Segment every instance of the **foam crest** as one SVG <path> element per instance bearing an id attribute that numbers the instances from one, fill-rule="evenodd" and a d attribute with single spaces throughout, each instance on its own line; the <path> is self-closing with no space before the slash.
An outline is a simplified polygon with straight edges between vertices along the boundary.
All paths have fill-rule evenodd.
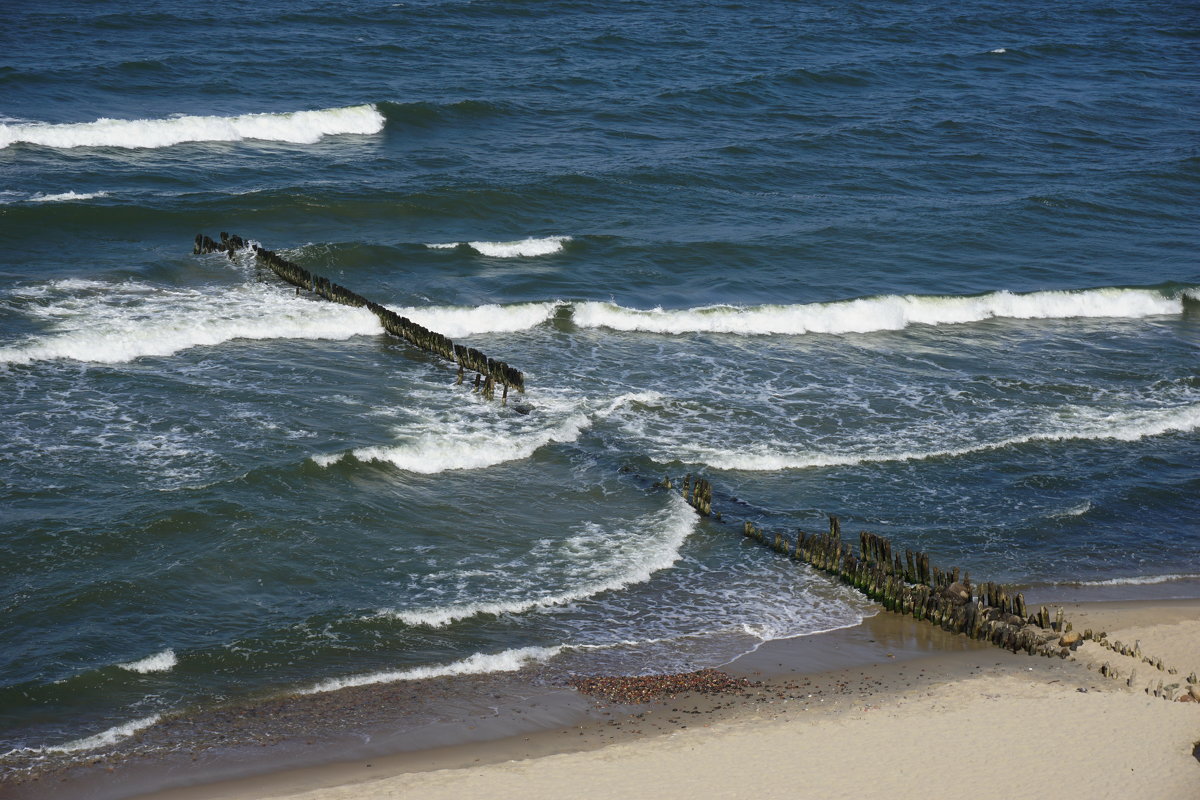
<path id="1" fill-rule="evenodd" d="M 62 753 L 70 753 L 96 749 L 111 745 L 157 723 L 161 718 L 161 714 L 155 714 L 150 716 L 142 718 L 117 726 L 108 729 L 92 736 L 71 741 L 62 745 L 44 746 L 33 748 L 22 748 L 14 752 L 37 754 Z"/>
<path id="2" fill-rule="evenodd" d="M 750 335 L 828 333 L 861 333 L 902 329 L 915 324 L 934 325 L 963 324 L 995 318 L 1026 319 L 1054 319 L 1106 317 L 1131 318 L 1182 313 L 1184 292 L 1173 297 L 1151 289 L 1101 288 L 1075 291 L 1043 291 L 1020 295 L 1005 291 L 976 296 L 943 296 L 893 295 L 814 304 L 745 306 L 716 305 L 679 310 L 631 309 L 614 304 L 592 301 L 576 303 L 573 308 L 574 323 L 582 327 L 670 334 L 705 332 Z"/>
<path id="3" fill-rule="evenodd" d="M 1200 405 L 1189 405 L 1173 408 L 1112 412 L 1068 406 L 1058 420 L 1048 424 L 1046 430 L 955 448 L 885 452 L 835 454 L 785 452 L 764 447 L 757 452 L 745 452 L 700 448 L 693 455 L 713 468 L 752 471 L 768 471 L 838 466 L 956 457 L 1031 443 L 1100 440 L 1134 441 L 1175 432 L 1190 432 L 1200 429 Z"/>
<path id="4" fill-rule="evenodd" d="M 459 620 L 481 615 L 519 614 L 539 609 L 560 606 L 647 581 L 654 573 L 672 566 L 679 559 L 682 546 L 697 524 L 698 517 L 681 497 L 671 494 L 668 508 L 634 524 L 632 530 L 622 530 L 606 542 L 612 552 L 611 558 L 591 568 L 593 579 L 561 592 L 511 600 L 483 601 L 409 610 L 383 610 L 379 614 L 397 619 L 411 626 L 443 627 Z M 584 552 L 600 549 L 599 532 L 591 529 L 587 535 L 573 538 L 566 545 Z"/>
<path id="5" fill-rule="evenodd" d="M 1091 586 L 1143 585 L 1152 585 L 1182 581 L 1191 581 L 1200 579 L 1200 574 L 1194 573 L 1185 573 L 1183 574 L 1169 574 L 1153 576 L 1140 576 L 1072 582 L 1068 582 L 1064 585 Z"/>
<path id="6" fill-rule="evenodd" d="M 553 318 L 561 304 L 554 302 L 533 302 L 508 305 L 490 304 L 471 307 L 389 307 L 396 313 L 453 339 L 488 333 L 516 332 L 531 329 Z"/>
<path id="7" fill-rule="evenodd" d="M 501 258 L 530 257 L 549 255 L 562 251 L 566 242 L 571 241 L 571 236 L 551 236 L 547 237 L 532 237 L 515 241 L 499 242 L 479 241 L 427 244 L 430 249 L 452 249 L 462 246 L 466 246 L 486 256 Z"/>
<path id="8" fill-rule="evenodd" d="M 309 688 L 300 690 L 299 694 L 313 694 L 366 685 L 461 675 L 516 671 L 532 663 L 545 661 L 561 652 L 565 647 L 561 645 L 554 647 L 529 647 L 506 650 L 495 654 L 476 653 L 469 657 L 449 664 L 417 667 L 404 670 L 384 671 L 349 677 L 328 679 Z"/>
<path id="9" fill-rule="evenodd" d="M 283 113 L 259 113 L 234 116 L 179 116 L 163 119 L 126 120 L 102 118 L 93 122 L 57 124 L 43 123 L 0 123 L 0 149 L 19 143 L 59 148 L 94 147 L 113 147 L 129 149 L 166 147 L 188 142 L 235 142 L 250 139 L 308 144 L 315 143 L 325 136 L 343 134 L 373 134 L 383 130 L 385 118 L 373 104 L 348 107 Z"/>
<path id="10" fill-rule="evenodd" d="M 422 474 L 435 474 L 451 470 L 481 469 L 507 462 L 525 459 L 542 447 L 554 442 L 572 442 L 592 423 L 589 417 L 581 413 L 567 418 L 551 428 L 531 433 L 498 431 L 493 433 L 481 430 L 458 431 L 454 430 L 424 433 L 412 442 L 398 446 L 377 446 L 358 448 L 352 451 L 352 455 L 361 461 L 387 462 L 401 469 Z M 313 461 L 322 466 L 328 466 L 343 456 L 315 456 Z"/>
<path id="11" fill-rule="evenodd" d="M 64 193 L 52 194 L 38 194 L 29 198 L 29 202 L 57 202 L 80 201 L 107 197 L 109 193 L 104 191 L 89 193 L 79 193 L 72 191 L 68 191 Z"/>
<path id="12" fill-rule="evenodd" d="M 135 283 L 103 284 L 100 291 L 88 285 L 43 305 L 30 305 L 23 310 L 50 323 L 48 332 L 0 349 L 0 363 L 19 364 L 62 359 L 99 363 L 122 363 L 146 356 L 167 356 L 191 347 L 216 345 L 237 339 L 325 339 L 342 340 L 358 335 L 375 335 L 381 331 L 376 317 L 367 310 L 326 303 L 303 302 L 259 283 L 211 290 L 159 288 Z"/>
<path id="13" fill-rule="evenodd" d="M 1089 500 L 1084 502 L 1074 505 L 1066 509 L 1050 514 L 1051 518 L 1057 518 L 1061 519 L 1081 516 L 1091 511 L 1092 506 Z"/>
<path id="14" fill-rule="evenodd" d="M 177 665 L 178 660 L 172 648 L 163 651 L 133 662 L 121 663 L 116 666 L 130 671 L 143 674 L 168 671 Z"/>
<path id="15" fill-rule="evenodd" d="M 474 425 L 463 423 L 452 425 L 436 423 L 410 441 L 400 445 L 362 447 L 342 454 L 312 456 L 313 461 L 319 465 L 327 467 L 350 455 L 361 461 L 374 461 L 390 463 L 401 469 L 422 474 L 435 474 L 451 470 L 483 469 L 507 462 L 526 459 L 547 444 L 573 442 L 596 421 L 611 415 L 618 409 L 631 402 L 655 402 L 660 396 L 654 392 L 624 394 L 595 411 L 575 410 L 548 426 L 530 429 L 525 423 L 519 421 L 514 427 L 500 428 L 492 424 Z M 535 425 L 538 417 L 530 415 Z"/>

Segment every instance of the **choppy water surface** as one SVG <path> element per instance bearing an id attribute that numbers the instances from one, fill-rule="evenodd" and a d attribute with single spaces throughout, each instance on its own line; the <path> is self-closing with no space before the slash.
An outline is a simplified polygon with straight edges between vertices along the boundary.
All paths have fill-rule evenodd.
<path id="1" fill-rule="evenodd" d="M 649 484 L 665 474 L 704 473 L 717 488 L 716 507 L 768 527 L 820 529 L 828 513 L 985 576 L 1017 583 L 1157 581 L 1200 573 L 1200 268 L 1196 15 L 1188 4 L 911 4 L 453 2 L 216 4 L 43 4 L 10 11 L 0 86 L 0 404 L 0 752 L 55 753 L 113 742 L 175 710 L 271 694 L 548 664 L 595 671 L 684 669 L 717 664 L 766 640 L 854 624 L 869 609 L 848 591 L 753 548 Z M 413 319 L 525 370 L 527 416 L 458 388 L 448 367 L 383 334 L 373 314 L 297 295 L 241 257 L 190 256 L 193 235 L 236 231 Z"/>

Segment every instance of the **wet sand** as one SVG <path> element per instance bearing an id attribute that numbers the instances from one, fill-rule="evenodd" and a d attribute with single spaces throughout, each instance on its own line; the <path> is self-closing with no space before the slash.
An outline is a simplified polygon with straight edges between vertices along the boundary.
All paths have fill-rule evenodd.
<path id="1" fill-rule="evenodd" d="M 146 800 L 194 800 L 290 797 L 319 800 L 405 796 L 529 797 L 538 796 L 614 797 L 625 776 L 643 768 L 650 789 L 624 784 L 627 796 L 734 797 L 753 784 L 755 796 L 833 797 L 859 786 L 858 796 L 912 797 L 956 774 L 962 782 L 946 790 L 970 789 L 973 796 L 1026 796 L 1012 779 L 1035 770 L 1044 780 L 1069 773 L 1073 783 L 1052 796 L 1110 796 L 1106 782 L 1126 780 L 1131 796 L 1200 797 L 1200 767 L 1190 750 L 1200 738 L 1200 703 L 1173 703 L 1146 695 L 1141 684 L 1159 681 L 1159 670 L 1088 641 L 1067 660 L 1016 655 L 894 614 L 882 613 L 853 628 L 767 643 L 722 669 L 751 683 L 721 694 L 684 694 L 643 705 L 622 706 L 542 684 L 526 674 L 505 678 L 504 706 L 462 706 L 459 721 L 416 726 L 389 738 L 382 718 L 368 726 L 375 734 L 369 742 L 343 739 L 332 748 L 324 720 L 345 719 L 344 710 L 382 702 L 384 691 L 411 696 L 420 686 L 360 687 L 368 694 L 302 697 L 292 724 L 313 726 L 314 744 L 301 743 L 293 734 L 232 760 L 229 752 L 200 753 L 195 761 L 118 766 L 111 772 L 93 769 L 53 788 L 26 786 L 20 797 L 127 797 L 172 783 L 176 787 L 145 794 Z M 1178 671 L 1167 684 L 1200 669 L 1200 600 L 1145 601 L 1066 604 L 1067 618 L 1079 629 L 1106 630 L 1111 639 L 1141 640 L 1141 649 Z M 1115 729 L 1150 749 L 1119 758 L 1101 746 Z M 498 694 L 495 677 L 455 680 L 458 687 Z M 870 793 L 862 794 L 861 772 L 882 768 Z M 1118 670 L 1118 679 L 1102 677 L 1097 670 L 1104 662 Z M 1149 782 L 1138 769 L 1152 765 L 1159 783 Z M 720 765 L 701 787 L 692 778 Z M 656 777 L 676 770 L 677 785 Z M 1146 681 L 1127 687 L 1130 670 Z"/>
<path id="2" fill-rule="evenodd" d="M 1015 655 L 890 614 L 881 614 L 852 629 L 768 644 L 726 667 L 728 673 L 761 681 L 761 685 L 731 695 L 680 697 L 601 722 L 467 748 L 331 767 L 155 796 L 157 800 L 283 796 L 313 800 L 415 796 L 426 798 L 476 796 L 526 798 L 531 796 L 774 797 L 927 797 L 933 791 L 969 792 L 972 797 L 1054 796 L 1059 797 L 1139 796 L 1181 800 L 1200 796 L 1200 764 L 1190 751 L 1200 738 L 1200 703 L 1167 702 L 1098 674 L 1096 664 L 1113 661 L 1113 652 L 1088 641 L 1068 660 Z M 1143 651 L 1170 660 L 1179 677 L 1200 666 L 1200 600 L 1072 604 L 1066 618 L 1115 636 L 1141 637 Z"/>

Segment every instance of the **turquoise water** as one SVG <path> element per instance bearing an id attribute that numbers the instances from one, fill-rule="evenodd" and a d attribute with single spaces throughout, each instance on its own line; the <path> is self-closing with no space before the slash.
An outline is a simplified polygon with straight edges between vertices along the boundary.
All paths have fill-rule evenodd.
<path id="1" fill-rule="evenodd" d="M 766 640 L 854 624 L 870 608 L 848 591 L 780 562 L 649 485 L 663 475 L 705 474 L 718 511 L 774 529 L 820 529 L 828 513 L 988 578 L 1023 584 L 1166 581 L 1200 573 L 1200 267 L 1197 57 L 1200 23 L 1191 4 L 906 4 L 459 2 L 224 3 L 46 4 L 8 11 L 0 86 L 0 599 L 0 751 L 16 759 L 112 741 L 168 712 L 293 691 L 543 665 L 561 671 L 669 670 L 715 665 Z M 455 387 L 452 369 L 382 333 L 372 314 L 302 296 L 256 269 L 251 256 L 190 255 L 194 235 L 233 231 L 526 373 L 528 416 Z"/>

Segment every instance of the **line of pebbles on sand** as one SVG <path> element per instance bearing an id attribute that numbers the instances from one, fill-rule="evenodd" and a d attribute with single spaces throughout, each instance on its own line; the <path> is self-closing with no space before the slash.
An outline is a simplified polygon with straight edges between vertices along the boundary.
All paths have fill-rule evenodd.
<path id="1" fill-rule="evenodd" d="M 734 677 L 715 669 L 704 669 L 692 672 L 636 676 L 605 676 L 589 677 L 573 676 L 566 683 L 581 693 L 615 704 L 628 705 L 653 702 L 686 694 L 718 695 L 743 692 L 747 688 L 758 687 L 759 683 L 743 678 Z"/>

